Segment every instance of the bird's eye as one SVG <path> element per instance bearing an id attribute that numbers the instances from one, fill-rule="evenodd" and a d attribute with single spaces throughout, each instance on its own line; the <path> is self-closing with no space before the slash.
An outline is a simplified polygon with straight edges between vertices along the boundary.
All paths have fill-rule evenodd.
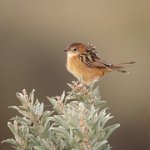
<path id="1" fill-rule="evenodd" d="M 76 47 L 75 49 L 74 47 L 73 51 L 77 51 Z"/>

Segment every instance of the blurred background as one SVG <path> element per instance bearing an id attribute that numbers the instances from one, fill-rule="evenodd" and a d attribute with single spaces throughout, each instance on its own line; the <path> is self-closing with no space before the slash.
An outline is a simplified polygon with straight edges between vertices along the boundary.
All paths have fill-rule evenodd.
<path id="1" fill-rule="evenodd" d="M 71 74 L 67 72 L 65 67 L 66 59 L 66 55 L 63 51 L 70 42 L 81 42 L 86 43 L 91 42 L 97 46 L 100 55 L 110 63 L 117 63 L 134 60 L 138 63 L 129 68 L 130 74 L 128 75 L 115 72 L 105 76 L 99 83 L 101 91 L 102 99 L 108 101 L 109 111 L 115 116 L 112 120 L 113 123 L 119 122 L 121 126 L 111 137 L 109 141 L 114 150 L 148 150 L 150 146 L 150 65 L 150 1 L 142 0 L 97 0 L 93 1 L 81 0 L 72 1 L 68 0 L 42 1 L 38 0 L 34 1 L 24 1 L 14 0 L 12 1 L 0 0 L 0 103 L 0 141 L 7 138 L 11 138 L 12 135 L 7 126 L 7 122 L 11 117 L 15 116 L 17 112 L 7 108 L 12 105 L 18 105 L 19 103 L 15 95 L 16 91 L 20 91 L 25 88 L 29 93 L 34 87 L 37 96 L 41 102 L 48 103 L 45 96 L 53 96 L 60 95 L 63 90 L 69 90 L 66 83 L 76 79 Z M 11 149 L 9 145 L 1 144 L 0 149 L 5 150 Z"/>

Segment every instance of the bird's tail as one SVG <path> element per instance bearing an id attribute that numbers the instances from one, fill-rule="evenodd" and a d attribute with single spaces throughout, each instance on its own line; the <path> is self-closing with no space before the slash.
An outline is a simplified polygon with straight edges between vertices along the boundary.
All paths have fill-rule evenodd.
<path id="1" fill-rule="evenodd" d="M 124 69 L 129 65 L 136 63 L 137 62 L 132 61 L 130 62 L 122 63 L 114 65 L 113 64 L 109 67 L 113 70 L 115 70 L 122 73 L 130 73 Z"/>

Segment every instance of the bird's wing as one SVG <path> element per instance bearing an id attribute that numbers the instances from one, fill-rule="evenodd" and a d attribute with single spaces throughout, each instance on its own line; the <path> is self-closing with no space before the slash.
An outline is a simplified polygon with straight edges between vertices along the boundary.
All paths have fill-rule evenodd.
<path id="1" fill-rule="evenodd" d="M 96 51 L 90 51 L 88 52 L 87 52 L 81 55 L 80 56 L 81 61 L 88 66 L 94 68 L 103 68 L 103 69 L 107 68 L 111 66 L 112 65 L 106 62 L 106 61 L 99 57 L 99 56 Z"/>

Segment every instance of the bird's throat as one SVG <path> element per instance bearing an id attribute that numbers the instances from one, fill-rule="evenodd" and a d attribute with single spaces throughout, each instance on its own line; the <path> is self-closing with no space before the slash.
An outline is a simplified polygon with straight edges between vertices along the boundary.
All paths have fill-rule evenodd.
<path id="1" fill-rule="evenodd" d="M 67 58 L 72 58 L 78 55 L 78 53 L 68 52 L 67 54 Z"/>

